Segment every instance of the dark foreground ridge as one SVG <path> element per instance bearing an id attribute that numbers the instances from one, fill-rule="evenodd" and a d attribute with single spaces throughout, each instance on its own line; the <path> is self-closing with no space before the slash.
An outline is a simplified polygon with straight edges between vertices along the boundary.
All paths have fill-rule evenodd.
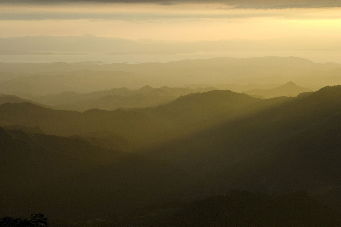
<path id="1" fill-rule="evenodd" d="M 259 99 L 231 92 L 215 91 L 182 97 L 170 103 L 157 107 L 131 110 L 111 111 L 96 110 L 83 113 L 50 109 L 32 104 L 15 103 L 0 105 L 1 126 L 0 133 L 0 217 L 26 217 L 33 213 L 43 212 L 48 218 L 50 226 L 204 226 L 315 227 L 340 227 L 341 196 L 340 173 L 341 159 L 341 86 L 333 86 L 293 98 Z M 142 149 L 131 149 L 127 152 L 121 142 L 138 144 L 148 138 L 150 143 Z"/>

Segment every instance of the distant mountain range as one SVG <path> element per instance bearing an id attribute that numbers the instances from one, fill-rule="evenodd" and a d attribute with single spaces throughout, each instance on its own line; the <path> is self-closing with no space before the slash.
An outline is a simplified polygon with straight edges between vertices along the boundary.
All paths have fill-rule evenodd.
<path id="1" fill-rule="evenodd" d="M 88 93 L 83 93 L 67 92 L 53 95 L 49 95 L 38 97 L 33 97 L 32 99 L 40 103 L 51 106 L 58 109 L 82 111 L 93 109 L 113 110 L 123 108 L 140 108 L 156 106 L 170 102 L 181 96 L 189 94 L 211 90 L 215 88 L 174 88 L 166 87 L 154 88 L 150 86 L 145 86 L 134 90 L 126 88 L 119 88 Z"/>
<path id="2" fill-rule="evenodd" d="M 245 93 L 258 97 L 264 98 L 281 97 L 281 96 L 294 97 L 300 94 L 300 93 L 309 92 L 310 90 L 306 88 L 299 86 L 293 82 L 288 82 L 285 84 L 274 88 L 268 89 L 257 89 L 246 91 L 245 92 Z"/>
<path id="3" fill-rule="evenodd" d="M 257 89 L 261 85 L 283 84 L 288 81 L 293 81 L 305 87 L 312 88 L 318 88 L 328 85 L 341 83 L 341 65 L 329 63 L 328 64 L 316 63 L 301 58 L 287 57 L 264 57 L 260 58 L 247 58 L 243 59 L 223 58 L 188 60 L 164 63 L 120 64 L 104 64 L 87 62 L 81 63 L 0 63 L 0 92 L 28 98 L 35 96 L 42 96 L 67 92 L 86 93 L 102 90 L 109 90 L 113 88 L 126 87 L 135 89 L 147 85 L 154 87 L 161 87 L 165 86 L 176 87 L 194 86 L 207 87 L 215 87 L 219 89 L 227 88 L 231 90 L 240 91 L 239 85 L 251 85 L 247 90 Z"/>
<path id="4" fill-rule="evenodd" d="M 22 103 L 27 102 L 34 103 L 55 109 L 65 110 L 84 111 L 94 109 L 106 110 L 127 109 L 153 107 L 171 102 L 182 96 L 208 91 L 215 90 L 213 87 L 185 87 L 181 88 L 167 87 L 154 88 L 147 85 L 138 89 L 116 88 L 87 93 L 65 92 L 57 94 L 31 97 L 27 99 L 12 95 L 0 95 L 0 104 L 11 103 Z M 266 89 L 257 89 L 244 91 L 245 93 L 255 97 L 262 98 L 287 97 L 293 97 L 305 92 L 309 92 L 311 90 L 299 86 L 292 82 L 289 82 L 283 85 Z"/>
<path id="5" fill-rule="evenodd" d="M 94 109 L 83 112 L 56 110 L 30 103 L 8 103 L 0 106 L 0 122 L 4 125 L 20 125 L 33 128 L 39 128 L 44 133 L 62 136 L 78 136 L 93 137 L 103 139 L 114 142 L 118 140 L 134 146 L 155 144 L 186 135 L 222 122 L 232 120 L 261 110 L 276 103 L 282 103 L 284 99 L 261 100 L 244 94 L 240 94 L 229 91 L 217 91 L 206 92 L 191 94 L 181 97 L 169 103 L 155 107 L 138 109 L 121 109 L 113 111 L 98 110 Z"/>

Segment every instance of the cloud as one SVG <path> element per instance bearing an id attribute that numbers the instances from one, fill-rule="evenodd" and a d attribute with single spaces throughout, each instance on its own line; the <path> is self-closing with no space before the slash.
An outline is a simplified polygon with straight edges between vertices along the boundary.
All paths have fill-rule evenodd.
<path id="1" fill-rule="evenodd" d="M 166 4 L 189 3 L 220 3 L 229 5 L 233 6 L 237 8 L 283 8 L 309 8 L 332 7 L 341 7 L 341 0 L 0 0 L 0 3 L 7 4 L 67 4 L 90 3 L 143 3 Z"/>
<path id="2" fill-rule="evenodd" d="M 68 20 L 89 19 L 110 20 L 123 20 L 127 21 L 144 20 L 155 20 L 166 19 L 170 20 L 185 19 L 226 19 L 249 18 L 283 16 L 283 14 L 265 13 L 267 12 L 257 13 L 246 13 L 230 14 L 226 13 L 216 14 L 199 14 L 201 13 L 193 14 L 179 13 L 175 14 L 159 13 L 88 13 L 55 13 L 51 12 L 29 13 L 18 13 L 14 14 L 5 12 L 0 14 L 0 21 L 3 20 L 53 20 L 59 19 Z"/>

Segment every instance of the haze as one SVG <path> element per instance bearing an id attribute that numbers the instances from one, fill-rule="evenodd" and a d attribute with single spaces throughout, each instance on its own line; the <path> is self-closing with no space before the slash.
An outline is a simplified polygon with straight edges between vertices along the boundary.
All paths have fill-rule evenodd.
<path id="1" fill-rule="evenodd" d="M 0 0 L 0 227 L 116 227 L 121 226 L 148 227 L 341 227 L 341 0 Z"/>
<path id="2" fill-rule="evenodd" d="M 173 2 L 169 3 L 163 2 L 126 3 L 117 1 L 114 3 L 95 1 L 78 2 L 76 1 L 48 2 L 52 4 L 42 4 L 42 1 L 18 1 L 14 2 L 6 1 L 0 5 L 0 48 L 2 61 L 70 61 L 132 62 L 165 61 L 193 58 L 223 57 L 290 56 L 302 57 L 319 62 L 341 62 L 339 41 L 341 37 L 341 9 L 326 3 L 321 7 L 315 2 L 311 5 L 303 3 L 299 5 L 292 3 L 276 5 L 261 3 L 254 5 L 218 2 Z M 105 38 L 111 48 L 99 48 L 93 39 Z M 122 49 L 120 41 L 134 42 L 131 47 Z M 70 43 L 77 45 L 73 48 Z"/>

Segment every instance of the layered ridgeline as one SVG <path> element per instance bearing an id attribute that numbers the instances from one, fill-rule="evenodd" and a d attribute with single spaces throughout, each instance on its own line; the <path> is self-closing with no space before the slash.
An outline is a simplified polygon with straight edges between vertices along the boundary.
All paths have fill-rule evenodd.
<path id="1" fill-rule="evenodd" d="M 341 154 L 339 150 L 340 144 L 341 98 L 341 86 L 323 88 L 317 92 L 303 94 L 293 99 L 289 99 L 283 103 L 238 120 L 221 124 L 188 137 L 167 144 L 157 149 L 154 154 L 159 155 L 161 159 L 174 161 L 174 165 L 187 171 L 198 174 L 198 184 L 213 186 L 210 190 L 223 190 L 232 186 L 238 188 L 242 187 L 273 191 L 282 190 L 312 190 L 316 192 L 324 192 L 330 190 L 340 190 L 340 168 Z"/>
<path id="2" fill-rule="evenodd" d="M 51 217 L 65 218 L 71 220 L 106 220 L 110 223 L 141 224 L 155 220 L 157 226 L 167 226 L 161 223 L 171 217 L 170 223 L 195 223 L 198 215 L 202 223 L 227 223 L 225 212 L 233 212 L 230 201 L 234 201 L 238 208 L 250 204 L 250 210 L 240 210 L 250 215 L 255 210 L 273 211 L 274 222 L 278 221 L 279 214 L 286 214 L 281 218 L 283 226 L 308 226 L 315 220 L 323 226 L 336 226 L 334 213 L 311 197 L 301 196 L 277 201 L 278 197 L 256 196 L 236 197 L 212 198 L 195 203 L 189 201 L 224 193 L 232 189 L 242 189 L 272 193 L 285 193 L 298 190 L 309 191 L 335 210 L 340 203 L 340 173 L 341 155 L 339 151 L 341 126 L 341 86 L 323 88 L 316 92 L 302 94 L 295 98 L 260 99 L 228 91 L 215 91 L 184 96 L 169 104 L 153 108 L 113 111 L 89 111 L 84 113 L 54 110 L 26 103 L 3 104 L 0 108 L 1 125 L 23 127 L 25 132 L 2 129 L 1 142 L 2 161 L 1 180 L 7 186 L 2 188 L 1 212 L 5 215 L 14 215 L 16 210 L 22 214 L 42 212 Z M 117 152 L 124 149 L 123 142 L 146 148 L 138 153 Z M 333 225 L 324 218 L 326 213 L 333 214 Z M 257 224 L 257 218 L 248 216 L 252 224 Z M 28 129 L 39 127 L 40 135 Z M 255 205 L 252 201 L 258 201 L 266 207 Z M 304 214 L 303 222 L 294 222 Z M 204 212 L 207 205 L 213 213 Z M 229 222 L 238 225 L 246 224 L 242 222 Z M 74 137 L 85 136 L 86 140 Z M 220 208 L 224 212 L 215 214 Z M 48 136 L 40 133 L 56 134 Z M 89 140 L 90 135 L 97 139 Z M 303 211 L 294 214 L 290 211 Z M 219 216 L 222 222 L 216 222 Z M 265 222 L 258 226 L 267 226 Z M 109 145 L 108 136 L 112 141 Z M 267 207 L 274 206 L 274 210 Z"/>
<path id="3" fill-rule="evenodd" d="M 8 103 L 25 103 L 30 102 L 29 100 L 21 98 L 17 96 L 12 95 L 8 95 L 0 94 L 0 105 Z"/>
<path id="4" fill-rule="evenodd" d="M 34 101 L 59 109 L 68 110 L 85 111 L 91 109 L 96 109 L 113 110 L 123 108 L 140 108 L 156 106 L 170 102 L 180 97 L 188 94 L 201 92 L 205 91 L 214 90 L 213 88 L 175 88 L 165 87 L 155 88 L 148 86 L 144 86 L 138 89 L 118 88 L 87 93 L 66 92 L 36 97 L 31 97 Z"/>
<path id="5" fill-rule="evenodd" d="M 154 87 L 161 87 L 166 85 L 173 87 L 181 87 L 189 85 L 212 86 L 224 89 L 229 89 L 239 91 L 252 90 L 258 87 L 253 86 L 249 87 L 244 86 L 242 87 L 236 85 L 259 84 L 261 80 L 267 84 L 282 84 L 288 81 L 294 81 L 304 86 L 311 87 L 320 87 L 332 84 L 337 84 L 341 82 L 340 72 L 341 68 L 340 64 L 329 64 L 315 63 L 304 59 L 289 57 L 264 57 L 260 58 L 248 58 L 244 59 L 222 58 L 195 60 L 187 60 L 165 63 L 119 64 L 81 63 L 39 63 L 35 64 L 31 63 L 0 63 L 0 90 L 4 93 L 17 95 L 25 97 L 40 96 L 65 92 L 78 92 L 85 93 L 111 89 L 114 87 L 127 87 L 132 88 L 141 87 L 148 84 Z"/>
<path id="6" fill-rule="evenodd" d="M 244 92 L 246 93 L 256 97 L 267 98 L 280 97 L 284 96 L 289 97 L 294 97 L 300 94 L 300 93 L 309 92 L 310 90 L 306 88 L 299 86 L 293 82 L 289 82 L 277 87 L 266 89 L 258 89 L 248 90 Z"/>
<path id="7" fill-rule="evenodd" d="M 137 109 L 120 109 L 115 111 L 95 110 L 91 110 L 83 112 L 55 110 L 29 103 L 9 103 L 0 106 L 0 120 L 1 124 L 9 126 L 18 125 L 34 128 L 39 128 L 43 133 L 62 136 L 81 136 L 89 138 L 108 145 L 113 144 L 117 146 L 117 142 L 136 147 L 143 147 L 157 144 L 190 134 L 195 132 L 212 126 L 221 122 L 230 121 L 255 112 L 284 101 L 286 99 L 277 99 L 263 100 L 251 97 L 244 94 L 240 94 L 229 91 L 208 91 L 210 92 L 199 93 L 183 96 L 170 103 L 151 108 Z"/>

